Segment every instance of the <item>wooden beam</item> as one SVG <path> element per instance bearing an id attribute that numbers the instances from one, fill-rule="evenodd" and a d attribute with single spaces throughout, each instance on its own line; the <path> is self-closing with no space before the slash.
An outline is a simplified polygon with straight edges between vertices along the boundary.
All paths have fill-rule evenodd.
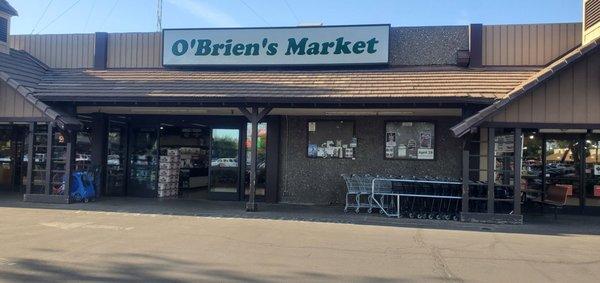
<path id="1" fill-rule="evenodd" d="M 257 206 L 255 201 L 256 187 L 256 174 L 257 154 L 258 120 L 258 108 L 253 106 L 252 112 L 253 116 L 251 120 L 251 134 L 250 145 L 251 149 L 250 172 L 250 183 L 248 203 L 246 205 L 246 210 L 252 212 L 257 211 Z"/>
<path id="2" fill-rule="evenodd" d="M 515 172 L 514 181 L 514 192 L 513 190 L 514 195 L 513 199 L 514 203 L 513 213 L 516 215 L 521 215 L 521 175 L 522 163 L 523 141 L 522 131 L 519 127 L 514 130 L 514 174 Z"/>
<path id="3" fill-rule="evenodd" d="M 273 108 L 264 108 L 261 110 L 259 110 L 258 106 L 252 106 L 251 111 L 244 107 L 240 107 L 238 108 L 251 123 L 251 135 L 250 139 L 251 155 L 250 165 L 249 196 L 248 201 L 246 204 L 246 211 L 252 212 L 257 210 L 257 205 L 255 201 L 256 190 L 257 152 L 258 124 L 261 120 L 265 118 L 272 109 Z"/>
<path id="4" fill-rule="evenodd" d="M 245 107 L 240 107 L 238 108 L 246 118 L 250 121 L 254 118 L 253 114 L 248 111 Z"/>
<path id="5" fill-rule="evenodd" d="M 272 108 L 264 108 L 258 113 L 257 122 L 263 121 L 262 120 L 271 112 Z"/>

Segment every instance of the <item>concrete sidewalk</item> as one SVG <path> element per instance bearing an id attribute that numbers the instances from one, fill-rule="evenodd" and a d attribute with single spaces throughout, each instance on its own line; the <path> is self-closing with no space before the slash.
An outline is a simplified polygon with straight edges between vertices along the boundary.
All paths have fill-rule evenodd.
<path id="1" fill-rule="evenodd" d="M 543 214 L 539 212 L 525 214 L 525 225 L 505 225 L 466 223 L 453 221 L 427 220 L 386 217 L 381 215 L 376 212 L 369 214 L 364 211 L 358 214 L 353 212 L 343 213 L 343 206 L 327 206 L 259 203 L 259 211 L 250 213 L 245 211 L 245 204 L 241 202 L 201 200 L 167 199 L 137 198 L 121 197 L 105 197 L 96 202 L 65 204 L 46 204 L 21 202 L 19 195 L 0 195 L 0 207 L 13 207 L 24 208 L 73 210 L 79 213 L 91 212 L 106 213 L 126 213 L 138 215 L 196 216 L 229 218 L 252 219 L 285 220 L 314 222 L 403 227 L 479 231 L 492 231 L 510 233 L 548 234 L 579 234 L 600 235 L 600 217 L 580 215 L 560 214 L 556 221 L 552 213 Z"/>

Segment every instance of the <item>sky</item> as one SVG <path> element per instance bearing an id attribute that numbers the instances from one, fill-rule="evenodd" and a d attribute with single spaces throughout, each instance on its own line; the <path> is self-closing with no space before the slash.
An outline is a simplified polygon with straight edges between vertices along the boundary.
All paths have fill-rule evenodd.
<path id="1" fill-rule="evenodd" d="M 292 26 L 311 24 L 337 25 L 360 24 L 389 24 L 396 26 L 464 25 L 471 23 L 496 24 L 529 23 L 581 22 L 582 0 L 368 0 L 192 0 L 163 0 L 162 28 L 245 27 Z M 8 0 L 20 14 L 12 20 L 11 34 L 87 33 L 100 31 L 109 32 L 140 32 L 157 30 L 157 0 Z"/>

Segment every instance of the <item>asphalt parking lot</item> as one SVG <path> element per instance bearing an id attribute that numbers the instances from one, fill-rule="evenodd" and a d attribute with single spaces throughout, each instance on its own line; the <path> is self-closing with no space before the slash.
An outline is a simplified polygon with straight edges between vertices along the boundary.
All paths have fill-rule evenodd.
<path id="1" fill-rule="evenodd" d="M 543 217 L 524 225 L 479 225 L 440 221 L 415 221 L 339 213 L 339 209 L 284 206 L 263 206 L 263 211 L 249 215 L 242 211 L 240 203 L 219 204 L 204 202 L 165 202 L 122 199 L 89 204 L 55 205 L 36 205 L 13 201 L 0 201 L 0 280 L 16 282 L 51 281 L 164 281 L 177 282 L 202 281 L 279 282 L 283 281 L 352 282 L 454 281 L 463 282 L 596 282 L 600 276 L 600 221 L 594 217 L 583 221 L 572 216 L 561 216 L 558 222 Z"/>

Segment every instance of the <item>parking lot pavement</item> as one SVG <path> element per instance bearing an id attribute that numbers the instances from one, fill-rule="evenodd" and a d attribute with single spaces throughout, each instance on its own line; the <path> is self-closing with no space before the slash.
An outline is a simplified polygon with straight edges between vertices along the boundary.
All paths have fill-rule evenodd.
<path id="1" fill-rule="evenodd" d="M 193 210 L 193 204 L 183 203 L 178 206 L 157 202 L 138 202 L 125 209 L 117 201 L 83 205 L 58 206 L 0 202 L 0 280 L 23 282 L 72 280 L 77 281 L 233 281 L 256 282 L 307 281 L 399 282 L 406 281 L 508 282 L 596 282 L 600 275 L 600 229 L 595 222 L 584 229 L 576 225 L 541 221 L 520 226 L 471 225 L 456 223 L 426 221 L 421 224 L 372 216 L 335 214 L 328 216 L 319 210 L 309 208 L 285 209 L 280 206 L 272 207 L 272 211 L 244 217 L 235 204 L 212 215 L 201 213 L 202 209 Z M 380 220 L 388 220 L 395 225 L 378 224 Z"/>

